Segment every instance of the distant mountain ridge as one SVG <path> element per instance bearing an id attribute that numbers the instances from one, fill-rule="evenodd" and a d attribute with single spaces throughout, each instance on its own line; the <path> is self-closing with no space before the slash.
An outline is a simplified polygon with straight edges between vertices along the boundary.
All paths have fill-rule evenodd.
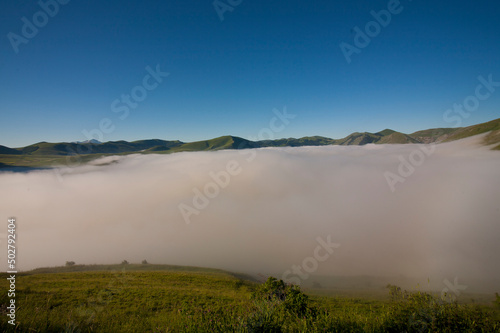
<path id="1" fill-rule="evenodd" d="M 95 139 L 90 139 L 92 140 L 81 141 L 71 142 L 73 143 L 82 144 L 86 143 L 97 144 L 103 143 Z"/>
<path id="2" fill-rule="evenodd" d="M 407 134 L 388 129 L 376 133 L 360 132 L 353 133 L 342 139 L 334 139 L 318 136 L 270 140 L 252 141 L 229 135 L 207 140 L 186 143 L 178 140 L 170 141 L 155 139 L 129 142 L 125 141 L 110 141 L 102 143 L 96 140 L 69 143 L 65 142 L 57 143 L 40 142 L 22 148 L 11 148 L 0 145 L 0 167 L 19 165 L 14 158 L 45 157 L 59 157 L 77 155 L 83 156 L 90 155 L 98 155 L 144 153 L 167 153 L 197 151 L 208 151 L 230 149 L 241 149 L 271 147 L 291 147 L 337 145 L 393 144 L 421 143 L 425 144 L 451 141 L 490 132 L 485 138 L 483 144 L 488 145 L 496 145 L 491 149 L 500 150 L 500 118 L 489 122 L 467 127 L 429 129 Z M 7 161 L 10 155 L 13 161 Z M 1 163 L 5 161 L 10 163 Z"/>

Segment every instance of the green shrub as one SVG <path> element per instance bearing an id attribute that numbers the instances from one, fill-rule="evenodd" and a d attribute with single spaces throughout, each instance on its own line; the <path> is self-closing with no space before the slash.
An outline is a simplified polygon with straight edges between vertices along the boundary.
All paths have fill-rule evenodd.
<path id="1" fill-rule="evenodd" d="M 497 293 L 495 293 L 496 299 L 497 300 L 493 301 L 494 305 L 498 308 L 500 309 L 500 295 Z"/>
<path id="2" fill-rule="evenodd" d="M 253 294 L 253 299 L 261 301 L 267 301 L 277 305 L 283 309 L 286 313 L 298 316 L 303 316 L 307 314 L 311 314 L 316 311 L 308 306 L 309 297 L 301 291 L 299 286 L 285 284 L 283 280 L 278 280 L 273 277 L 269 277 L 265 283 L 258 287 L 256 291 Z"/>
<path id="3" fill-rule="evenodd" d="M 389 332 L 489 332 L 498 331 L 498 327 L 487 319 L 485 313 L 479 307 L 475 306 L 460 305 L 456 302 L 446 302 L 427 293 L 402 291 L 394 286 L 391 286 L 390 293 L 393 298 L 393 309 L 387 319 L 383 328 Z"/>
<path id="4" fill-rule="evenodd" d="M 500 302 L 498 294 L 494 306 L 448 303 L 425 292 L 408 292 L 396 286 L 388 286 L 392 301 L 360 298 L 317 296 L 308 297 L 297 287 L 272 277 L 260 286 L 223 273 L 202 271 L 146 271 L 142 265 L 129 264 L 126 270 L 120 265 L 111 266 L 116 270 L 107 270 L 80 272 L 54 272 L 50 274 L 20 274 L 16 282 L 16 296 L 20 302 L 16 312 L 16 326 L 9 325 L 6 320 L 0 321 L 0 332 L 239 332 L 314 332 L 448 332 L 500 332 L 500 310 L 496 306 Z M 5 307 L 10 300 L 5 292 L 0 295 L 0 309 Z M 7 273 L 0 275 L 0 289 L 8 288 Z"/>

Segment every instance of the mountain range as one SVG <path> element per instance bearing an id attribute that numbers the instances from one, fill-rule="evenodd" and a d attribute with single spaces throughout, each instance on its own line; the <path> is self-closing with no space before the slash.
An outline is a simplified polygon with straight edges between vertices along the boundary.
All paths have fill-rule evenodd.
<path id="1" fill-rule="evenodd" d="M 21 166 L 27 167 L 38 166 L 45 166 L 58 162 L 63 157 L 77 155 L 87 160 L 104 155 L 115 154 L 148 153 L 169 153 L 191 151 L 205 151 L 229 149 L 239 149 L 273 147 L 290 147 L 336 145 L 394 144 L 422 143 L 426 144 L 452 141 L 488 132 L 483 141 L 483 145 L 492 145 L 492 149 L 500 150 L 500 118 L 488 122 L 466 127 L 428 129 L 407 134 L 388 129 L 376 133 L 362 132 L 364 133 L 355 132 L 342 139 L 335 139 L 319 136 L 270 140 L 252 141 L 229 135 L 207 140 L 193 142 L 171 141 L 156 139 L 129 142 L 125 141 L 110 141 L 102 143 L 96 140 L 92 140 L 81 142 L 62 142 L 58 143 L 40 142 L 25 147 L 11 148 L 0 145 L 0 167 Z"/>

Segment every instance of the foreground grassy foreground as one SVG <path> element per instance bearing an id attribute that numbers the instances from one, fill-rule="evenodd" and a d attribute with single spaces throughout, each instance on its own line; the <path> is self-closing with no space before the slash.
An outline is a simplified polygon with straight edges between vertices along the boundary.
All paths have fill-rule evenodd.
<path id="1" fill-rule="evenodd" d="M 152 265 L 79 266 L 44 269 L 18 274 L 16 280 L 16 326 L 10 325 L 6 316 L 7 292 L 2 292 L 0 298 L 2 318 L 0 328 L 1 332 L 500 332 L 500 303 L 488 305 L 449 303 L 422 292 L 406 292 L 394 286 L 390 286 L 387 298 L 378 300 L 346 297 L 308 296 L 297 287 L 285 285 L 282 281 L 271 278 L 263 284 L 258 284 L 218 270 L 184 267 Z M 1 287 L 3 291 L 9 290 L 5 274 L 1 274 Z"/>

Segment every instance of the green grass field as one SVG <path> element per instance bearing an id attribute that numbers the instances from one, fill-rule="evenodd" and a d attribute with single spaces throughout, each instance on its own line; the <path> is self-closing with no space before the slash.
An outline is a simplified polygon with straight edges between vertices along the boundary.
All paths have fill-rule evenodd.
<path id="1" fill-rule="evenodd" d="M 7 323 L 6 308 L 9 299 L 5 291 L 0 297 L 2 320 L 0 326 L 1 332 L 500 332 L 500 308 L 491 304 L 460 304 L 444 302 L 428 294 L 416 292 L 407 294 L 394 288 L 390 298 L 388 290 L 385 297 L 353 297 L 342 295 L 333 296 L 326 291 L 312 291 L 304 293 L 288 286 L 280 285 L 277 281 L 260 284 L 240 276 L 220 270 L 189 267 L 158 265 L 130 265 L 99 265 L 46 268 L 17 274 L 16 285 L 16 327 Z M 0 281 L 3 291 L 8 290 L 7 274 L 3 273 Z"/>

